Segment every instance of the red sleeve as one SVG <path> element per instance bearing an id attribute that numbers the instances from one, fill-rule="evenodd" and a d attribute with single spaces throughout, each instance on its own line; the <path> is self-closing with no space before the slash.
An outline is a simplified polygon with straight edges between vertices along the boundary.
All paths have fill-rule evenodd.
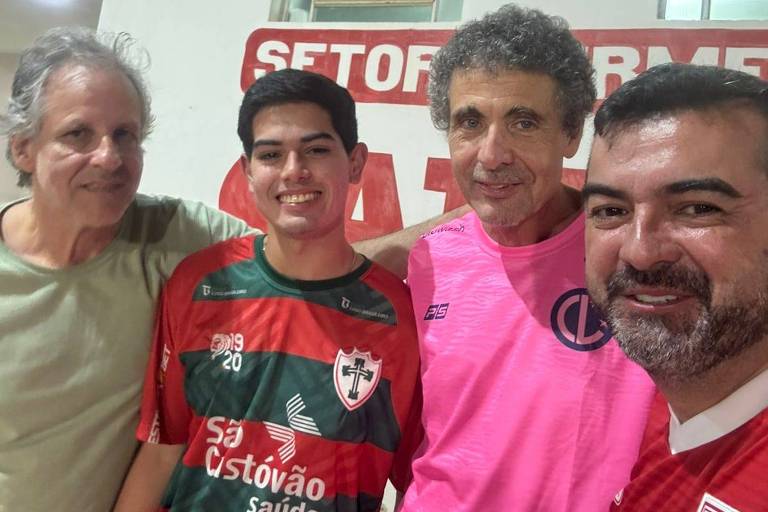
<path id="1" fill-rule="evenodd" d="M 421 382 L 418 376 L 418 364 L 417 367 L 417 373 L 416 384 L 414 388 L 414 394 L 405 424 L 402 429 L 402 435 L 399 446 L 395 452 L 393 459 L 392 469 L 389 477 L 395 489 L 404 494 L 412 479 L 412 474 L 411 465 L 414 454 L 422 442 L 424 435 L 423 427 L 421 422 L 422 402 L 422 395 Z"/>
<path id="2" fill-rule="evenodd" d="M 145 377 L 139 425 L 137 429 L 137 438 L 141 441 L 159 444 L 187 444 L 189 424 L 192 418 L 191 411 L 186 402 L 184 391 L 184 369 L 180 361 L 175 341 L 168 287 L 161 292 L 155 323 L 153 346 Z"/>

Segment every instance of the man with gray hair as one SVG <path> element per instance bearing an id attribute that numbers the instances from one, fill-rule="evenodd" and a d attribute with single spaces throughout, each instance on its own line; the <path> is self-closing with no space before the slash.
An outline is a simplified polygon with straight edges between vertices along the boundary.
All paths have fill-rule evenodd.
<path id="1" fill-rule="evenodd" d="M 666 64 L 651 69 L 619 88 L 603 103 L 594 120 L 596 133 L 584 193 L 586 210 L 587 282 L 594 301 L 602 309 L 624 352 L 648 371 L 659 389 L 631 481 L 615 498 L 615 511 L 689 510 L 726 512 L 768 510 L 765 475 L 768 464 L 768 159 L 768 82 L 747 73 L 709 66 Z"/>
<path id="2" fill-rule="evenodd" d="M 653 389 L 650 379 L 621 353 L 590 303 L 584 288 L 584 223 L 579 192 L 561 184 L 563 159 L 577 153 L 585 117 L 590 112 L 595 98 L 592 66 L 564 20 L 510 4 L 462 27 L 432 60 L 429 90 L 434 125 L 446 131 L 454 176 L 473 211 L 464 217 L 432 230 L 411 250 L 409 276 L 421 345 L 425 440 L 413 463 L 414 480 L 405 496 L 404 511 L 538 510 L 557 511 L 592 511 L 605 509 L 618 488 L 625 484 L 637 453 Z"/>
<path id="3" fill-rule="evenodd" d="M 30 196 L 0 207 L 0 340 L 3 348 L 0 376 L 0 511 L 109 511 L 137 447 L 134 434 L 156 300 L 162 283 L 183 257 L 212 243 L 249 232 L 245 223 L 196 202 L 136 194 L 142 170 L 142 143 L 152 124 L 149 101 L 128 35 L 98 36 L 88 29 L 64 28 L 48 31 L 23 53 L 14 78 L 7 115 L 1 117 L 3 132 L 8 135 L 8 155 Z"/>

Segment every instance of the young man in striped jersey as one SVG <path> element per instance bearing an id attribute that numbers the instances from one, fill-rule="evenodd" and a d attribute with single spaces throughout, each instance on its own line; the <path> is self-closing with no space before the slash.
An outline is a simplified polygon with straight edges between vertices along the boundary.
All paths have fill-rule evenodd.
<path id="1" fill-rule="evenodd" d="M 251 192 L 269 227 L 266 236 L 252 236 L 221 243 L 189 257 L 179 265 L 164 291 L 157 321 L 155 346 L 147 377 L 138 436 L 144 442 L 121 494 L 117 510 L 243 511 L 302 512 L 334 510 L 378 510 L 387 478 L 402 492 L 408 483 L 411 454 L 419 439 L 418 347 L 407 288 L 398 278 L 355 252 L 345 238 L 343 219 L 348 185 L 359 181 L 368 151 L 358 140 L 354 101 L 346 90 L 319 74 L 284 69 L 264 76 L 247 91 L 241 106 L 238 131 L 244 147 Z"/>
<path id="2" fill-rule="evenodd" d="M 654 405 L 630 483 L 614 498 L 614 511 L 682 510 L 723 512 L 768 510 L 765 482 L 768 458 L 768 82 L 742 72 L 707 66 L 671 64 L 654 67 L 615 91 L 598 110 L 595 120 L 595 138 L 585 187 L 587 284 L 593 300 L 601 307 L 623 351 L 647 370 L 661 392 Z"/>

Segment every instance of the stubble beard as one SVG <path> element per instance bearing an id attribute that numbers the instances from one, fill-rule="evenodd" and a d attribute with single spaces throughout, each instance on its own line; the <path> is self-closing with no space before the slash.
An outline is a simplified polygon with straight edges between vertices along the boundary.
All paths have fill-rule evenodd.
<path id="1" fill-rule="evenodd" d="M 704 272 L 666 265 L 651 271 L 639 271 L 630 267 L 613 274 L 607 283 L 607 298 L 597 305 L 602 311 L 620 347 L 629 358 L 639 364 L 654 378 L 671 384 L 685 382 L 704 374 L 722 363 L 735 357 L 768 335 L 768 284 L 765 279 L 759 292 L 745 301 L 732 296 L 729 304 L 713 306 L 710 280 Z M 660 286 L 681 291 L 697 300 L 699 304 L 698 312 L 674 315 L 631 314 L 621 308 L 617 300 L 623 290 L 638 286 Z"/>

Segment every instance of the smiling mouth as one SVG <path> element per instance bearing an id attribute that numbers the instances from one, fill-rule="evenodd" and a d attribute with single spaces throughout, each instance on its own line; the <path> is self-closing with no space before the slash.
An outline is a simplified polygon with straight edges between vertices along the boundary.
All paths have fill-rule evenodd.
<path id="1" fill-rule="evenodd" d="M 319 197 L 321 193 L 316 191 L 316 192 L 303 193 L 295 194 L 280 194 L 277 198 L 280 203 L 285 204 L 300 204 L 315 200 Z"/>
<path id="2" fill-rule="evenodd" d="M 640 303 L 654 305 L 663 305 L 673 303 L 679 301 L 681 297 L 676 295 L 656 295 L 639 294 L 630 296 L 635 300 Z"/>

